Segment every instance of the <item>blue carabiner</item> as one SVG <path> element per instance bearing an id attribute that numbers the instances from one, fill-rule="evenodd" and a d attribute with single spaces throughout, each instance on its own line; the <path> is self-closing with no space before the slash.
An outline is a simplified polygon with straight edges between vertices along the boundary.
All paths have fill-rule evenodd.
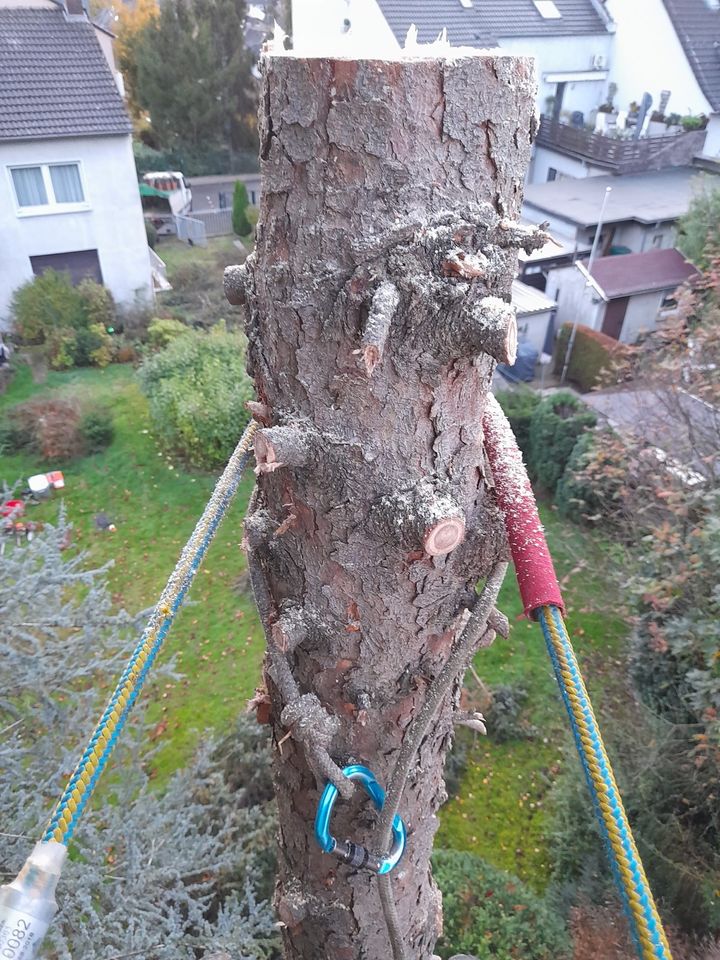
<path id="1" fill-rule="evenodd" d="M 327 783 L 319 802 L 315 823 L 315 836 L 322 850 L 357 868 L 364 867 L 379 875 L 387 874 L 395 868 L 404 853 L 406 842 L 406 827 L 399 814 L 395 815 L 392 826 L 393 838 L 393 845 L 389 854 L 382 858 L 375 857 L 363 846 L 348 840 L 338 841 L 330 834 L 330 818 L 339 792 L 333 783 Z M 360 765 L 349 765 L 342 770 L 343 776 L 360 782 L 374 803 L 378 811 L 382 809 L 385 799 L 385 793 L 372 772 L 367 767 Z"/>

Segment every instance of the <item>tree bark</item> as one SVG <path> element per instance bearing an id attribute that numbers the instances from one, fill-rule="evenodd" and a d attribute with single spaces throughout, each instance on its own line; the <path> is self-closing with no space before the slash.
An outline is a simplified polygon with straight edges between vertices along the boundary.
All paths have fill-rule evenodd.
<path id="1" fill-rule="evenodd" d="M 319 850 L 312 833 L 319 793 L 335 764 L 366 763 L 385 786 L 409 723 L 421 706 L 429 683 L 439 674 L 475 595 L 475 584 L 507 550 L 483 448 L 482 420 L 495 359 L 512 359 L 515 323 L 508 304 L 519 244 L 532 247 L 537 238 L 515 225 L 534 128 L 534 75 L 529 59 L 480 54 L 447 58 L 359 61 L 265 56 L 260 124 L 263 191 L 255 254 L 228 278 L 233 302 L 245 304 L 249 364 L 258 395 L 252 411 L 262 426 L 256 440 L 258 482 L 246 530 L 253 584 L 268 642 L 265 675 L 275 745 L 274 767 L 280 826 L 277 895 L 287 960 L 384 960 L 390 953 L 374 875 L 348 867 Z M 428 865 L 440 806 L 445 797 L 442 773 L 458 691 L 444 701 L 414 763 L 400 809 L 410 835 L 405 857 L 392 876 L 400 921 L 411 960 L 429 960 L 441 928 L 441 905 Z M 373 810 L 361 790 L 338 802 L 332 824 L 335 836 L 372 846 Z"/>

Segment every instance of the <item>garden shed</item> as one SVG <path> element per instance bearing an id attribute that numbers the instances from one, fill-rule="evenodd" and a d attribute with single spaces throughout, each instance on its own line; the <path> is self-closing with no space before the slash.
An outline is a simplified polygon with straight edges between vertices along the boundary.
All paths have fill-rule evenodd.
<path id="1" fill-rule="evenodd" d="M 642 332 L 654 330 L 664 305 L 669 305 L 673 293 L 679 286 L 698 277 L 700 273 L 676 248 L 597 258 L 589 271 L 586 263 L 579 261 L 571 266 L 553 271 L 548 282 L 548 291 L 557 301 L 557 317 L 559 322 L 580 322 L 623 343 L 633 343 Z"/>

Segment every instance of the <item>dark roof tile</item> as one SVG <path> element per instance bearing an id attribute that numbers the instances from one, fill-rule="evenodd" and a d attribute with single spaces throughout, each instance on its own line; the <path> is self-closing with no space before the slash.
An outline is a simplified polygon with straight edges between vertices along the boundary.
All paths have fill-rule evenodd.
<path id="1" fill-rule="evenodd" d="M 699 276 L 699 272 L 677 249 L 667 248 L 638 253 L 597 258 L 592 267 L 591 275 L 608 299 L 612 299 L 640 293 L 674 289 L 686 281 Z"/>
<path id="2" fill-rule="evenodd" d="M 446 26 L 451 44 L 479 47 L 496 46 L 499 39 L 507 37 L 564 36 L 603 34 L 607 31 L 606 25 L 592 0 L 554 0 L 562 17 L 555 19 L 544 19 L 531 0 L 472 0 L 472 5 L 466 7 L 458 0 L 377 0 L 382 12 L 399 43 L 403 44 L 410 25 L 414 23 L 418 29 L 418 40 L 423 43 L 433 41 Z"/>
<path id="3" fill-rule="evenodd" d="M 720 10 L 708 0 L 664 0 L 665 6 L 692 69 L 704 94 L 714 110 L 720 109 Z"/>
<path id="4" fill-rule="evenodd" d="M 82 20 L 67 20 L 62 10 L 46 8 L 0 8 L 0 141 L 6 141 L 81 136 L 129 134 L 132 128 L 113 76 L 90 23 Z"/>

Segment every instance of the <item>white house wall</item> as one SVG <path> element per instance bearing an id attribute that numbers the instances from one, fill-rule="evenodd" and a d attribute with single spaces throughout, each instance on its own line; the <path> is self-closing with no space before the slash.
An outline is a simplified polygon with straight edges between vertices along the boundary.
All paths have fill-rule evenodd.
<path id="1" fill-rule="evenodd" d="M 499 38 L 500 49 L 516 55 L 528 55 L 536 57 L 538 86 L 538 107 L 543 114 L 548 112 L 548 98 L 556 96 L 557 83 L 545 80 L 547 74 L 574 72 L 589 72 L 592 68 L 593 58 L 599 55 L 603 56 L 607 65 L 611 54 L 612 35 L 605 34 L 592 36 L 558 37 Z M 563 101 L 563 114 L 578 110 L 584 113 L 586 120 L 590 111 L 598 107 L 604 100 L 607 88 L 606 74 L 598 70 L 598 80 L 586 80 L 566 83 Z"/>
<path id="2" fill-rule="evenodd" d="M 627 246 L 631 252 L 644 252 L 654 249 L 664 249 L 674 246 L 677 231 L 674 223 L 665 221 L 656 225 L 650 224 L 642 224 L 635 221 L 628 221 L 617 225 L 613 240 L 613 246 Z"/>
<path id="3" fill-rule="evenodd" d="M 528 183 L 543 183 L 548 181 L 548 174 L 551 167 L 559 174 L 556 178 L 582 179 L 591 176 L 607 175 L 608 170 L 592 166 L 584 162 L 547 148 L 536 145 L 528 179 Z"/>
<path id="4" fill-rule="evenodd" d="M 531 223 L 537 224 L 545 222 L 549 224 L 549 232 L 553 235 L 557 234 L 564 239 L 572 243 L 578 239 L 578 228 L 577 224 L 570 220 L 565 219 L 559 216 L 536 207 L 526 201 L 523 205 L 522 211 L 522 215 L 524 219 Z"/>
<path id="5" fill-rule="evenodd" d="M 660 307 L 665 295 L 665 291 L 661 291 L 632 296 L 629 300 L 619 340 L 624 343 L 634 343 L 641 332 L 655 330 L 657 318 Z"/>
<path id="6" fill-rule="evenodd" d="M 666 112 L 684 114 L 711 113 L 711 107 L 701 90 L 664 6 L 662 0 L 606 0 L 607 10 L 616 22 L 615 48 L 610 67 L 610 79 L 619 86 L 614 105 L 624 111 L 632 101 L 640 102 L 645 91 L 650 92 L 655 108 L 659 103 L 661 91 L 667 89 L 672 92 Z"/>
<path id="7" fill-rule="evenodd" d="M 536 350 L 539 355 L 543 352 L 547 335 L 548 328 L 555 310 L 549 310 L 544 313 L 517 317 L 518 333 L 518 340 L 520 343 L 529 344 Z"/>
<path id="8" fill-rule="evenodd" d="M 390 52 L 400 49 L 397 41 L 375 0 L 292 0 L 293 46 L 297 54 L 305 56 L 339 54 L 345 49 L 355 55 L 381 55 L 383 51 Z M 344 20 L 350 21 L 350 30 L 345 29 Z"/>
<path id="9" fill-rule="evenodd" d="M 130 307 L 138 301 L 151 302 L 153 297 L 147 243 L 130 137 L 89 137 L 0 144 L 0 325 L 7 327 L 9 319 L 9 305 L 14 290 L 33 276 L 29 257 L 93 249 L 97 250 L 104 282 L 118 304 Z M 64 162 L 80 162 L 84 189 L 91 209 L 81 212 L 18 216 L 9 168 L 14 165 Z"/>
<path id="10" fill-rule="evenodd" d="M 599 329 L 600 319 L 604 313 L 605 303 L 592 286 L 588 286 L 585 279 L 575 265 L 549 271 L 546 294 L 557 302 L 556 321 L 556 330 L 561 324 L 578 322 L 593 329 Z"/>
<path id="11" fill-rule="evenodd" d="M 707 133 L 703 151 L 704 155 L 712 157 L 720 157 L 720 114 L 716 113 L 710 117 L 707 129 Z"/>

